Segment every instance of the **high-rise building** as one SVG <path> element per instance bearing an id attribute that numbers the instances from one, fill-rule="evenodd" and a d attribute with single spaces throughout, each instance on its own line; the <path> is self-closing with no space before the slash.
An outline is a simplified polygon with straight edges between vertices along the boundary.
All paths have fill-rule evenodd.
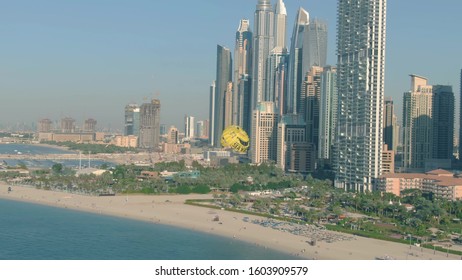
<path id="1" fill-rule="evenodd" d="M 337 48 L 338 62 L 337 66 L 338 106 L 338 113 L 337 134 L 335 152 L 335 186 L 347 190 L 363 192 L 364 191 L 372 191 L 375 181 L 381 174 L 383 139 L 382 133 L 383 119 L 386 25 L 386 0 L 338 0 L 337 28 Z"/>
<path id="2" fill-rule="evenodd" d="M 177 128 L 173 126 L 171 126 L 168 132 L 167 137 L 167 143 L 172 144 L 178 144 L 179 142 L 179 133 Z"/>
<path id="3" fill-rule="evenodd" d="M 165 124 L 160 124 L 160 135 L 163 136 L 161 135 L 166 135 L 168 131 L 167 130 L 167 125 Z"/>
<path id="4" fill-rule="evenodd" d="M 433 159 L 441 159 L 452 160 L 454 147 L 454 133 L 455 101 L 452 86 L 442 85 L 433 85 L 433 107 L 432 111 L 433 129 Z"/>
<path id="5" fill-rule="evenodd" d="M 224 97 L 224 101 L 223 106 L 224 104 L 223 113 L 224 111 L 223 126 L 223 130 L 227 128 L 229 126 L 233 124 L 233 84 L 232 82 L 228 82 Z"/>
<path id="6" fill-rule="evenodd" d="M 293 160 L 291 150 L 293 144 L 306 144 L 306 124 L 301 115 L 293 114 L 287 114 L 283 116 L 278 124 L 278 130 L 277 135 L 278 139 L 277 144 L 277 158 L 276 160 L 277 166 L 283 170 L 288 171 L 292 160 Z M 297 171 L 302 172 L 302 169 Z"/>
<path id="7" fill-rule="evenodd" d="M 394 130 L 394 126 L 396 122 L 395 118 L 393 101 L 389 98 L 385 100 L 384 111 L 383 135 L 383 140 L 389 150 L 394 150 L 396 149 L 394 141 L 395 138 L 394 135 L 396 133 Z"/>
<path id="8" fill-rule="evenodd" d="M 275 15 L 274 24 L 274 48 L 279 48 L 283 50 L 286 49 L 286 33 L 287 17 L 287 13 L 285 5 L 283 1 L 284 0 L 277 0 L 277 1 L 274 8 L 274 17 Z"/>
<path id="9" fill-rule="evenodd" d="M 289 56 L 287 52 L 287 49 L 283 49 L 279 47 L 275 47 L 271 52 L 267 60 L 266 89 L 265 100 L 270 102 L 274 102 L 278 110 L 283 108 L 280 104 L 282 102 L 285 90 L 285 73 L 287 66 Z"/>
<path id="10" fill-rule="evenodd" d="M 74 133 L 75 131 L 75 121 L 73 118 L 67 117 L 62 119 L 61 120 L 61 132 L 64 133 Z"/>
<path id="11" fill-rule="evenodd" d="M 140 107 L 136 104 L 128 104 L 125 108 L 125 115 L 124 134 L 125 136 L 132 135 L 139 136 L 140 122 Z"/>
<path id="12" fill-rule="evenodd" d="M 229 83 L 232 82 L 232 63 L 231 54 L 229 49 L 219 45 L 217 45 L 217 63 L 215 95 L 215 107 L 214 130 L 214 142 L 213 140 L 214 147 L 220 147 L 220 142 L 219 140 L 224 129 L 225 123 L 225 99 L 228 88 Z"/>
<path id="13" fill-rule="evenodd" d="M 309 24 L 305 30 L 303 46 L 303 75 L 313 66 L 325 67 L 327 59 L 327 38 L 328 32 L 327 27 L 327 23 L 323 21 L 318 19 L 313 19 L 315 20 L 310 20 Z"/>
<path id="14" fill-rule="evenodd" d="M 161 107 L 160 100 L 156 99 L 152 99 L 151 103 L 143 103 L 140 108 L 140 126 L 139 147 L 146 149 L 150 149 L 157 150 L 160 139 L 160 109 Z"/>
<path id="15" fill-rule="evenodd" d="M 251 113 L 250 108 L 250 89 L 251 91 L 250 77 L 252 69 L 252 47 L 253 35 L 250 29 L 250 21 L 246 19 L 242 19 L 236 34 L 236 38 L 234 56 L 234 77 L 233 88 L 234 92 L 233 97 L 233 124 L 243 127 L 245 122 L 249 126 Z"/>
<path id="16" fill-rule="evenodd" d="M 192 116 L 185 116 L 185 138 L 190 139 L 192 139 L 196 137 L 195 130 L 195 118 Z"/>
<path id="17" fill-rule="evenodd" d="M 203 133 L 203 138 L 208 139 L 209 139 L 209 134 L 210 128 L 209 130 L 210 124 L 209 120 L 204 120 L 204 124 Z"/>
<path id="18" fill-rule="evenodd" d="M 274 12 L 270 2 L 270 0 L 258 0 L 254 17 L 254 24 L 253 59 L 252 66 L 253 68 L 251 77 L 252 79 L 252 84 L 251 91 L 252 97 L 251 110 L 254 110 L 260 102 L 264 101 L 266 91 L 267 59 L 271 51 L 274 47 Z"/>
<path id="19" fill-rule="evenodd" d="M 432 114 L 433 102 L 432 86 L 427 84 L 427 79 L 416 75 L 411 75 L 411 90 L 404 93 L 403 102 L 403 128 L 404 132 L 403 141 L 403 166 L 406 171 L 423 171 L 426 162 L 432 158 L 433 146 L 433 138 L 432 134 L 433 128 Z"/>
<path id="20" fill-rule="evenodd" d="M 52 127 L 53 123 L 50 119 L 41 119 L 38 123 L 38 128 L 37 126 L 38 132 L 44 133 L 48 133 L 52 131 Z"/>
<path id="21" fill-rule="evenodd" d="M 319 137 L 320 111 L 319 107 L 321 91 L 321 76 L 324 68 L 317 66 L 312 66 L 306 74 L 305 81 L 302 90 L 301 100 L 300 113 L 304 117 L 306 124 L 307 142 L 313 145 L 315 151 L 317 151 L 319 142 Z"/>
<path id="22" fill-rule="evenodd" d="M 209 115 L 209 119 L 210 121 L 208 129 L 209 139 L 209 145 L 211 146 L 215 146 L 215 128 L 216 118 L 215 120 L 216 114 L 215 116 L 216 107 L 215 109 L 216 104 L 215 100 L 216 96 L 216 86 L 215 81 L 213 81 L 210 87 L 210 96 Z"/>
<path id="23" fill-rule="evenodd" d="M 278 115 L 273 102 L 261 102 L 253 112 L 251 140 L 251 158 L 253 163 L 276 162 L 277 144 L 277 135 Z"/>
<path id="24" fill-rule="evenodd" d="M 321 75 L 321 95 L 319 108 L 320 112 L 319 134 L 318 157 L 320 159 L 326 160 L 331 159 L 332 153 L 332 147 L 334 143 L 336 130 L 338 97 L 337 90 L 337 68 L 332 66 L 326 66 Z"/>
<path id="25" fill-rule="evenodd" d="M 83 130 L 83 132 L 96 132 L 96 129 L 97 121 L 91 118 L 85 120 Z"/>
<path id="26" fill-rule="evenodd" d="M 395 159 L 395 153 L 391 150 L 389 150 L 387 144 L 384 144 L 383 150 L 382 153 L 382 174 L 393 174 L 395 169 L 395 162 L 394 157 Z"/>
<path id="27" fill-rule="evenodd" d="M 204 121 L 198 121 L 197 123 L 196 121 L 195 136 L 198 138 L 204 138 Z"/>
<path id="28" fill-rule="evenodd" d="M 275 102 L 275 105 L 280 115 L 284 112 L 283 104 L 285 89 L 285 76 L 288 60 L 288 52 L 286 42 L 287 10 L 284 3 L 282 0 L 278 0 L 275 5 L 274 10 L 274 47 L 270 52 L 269 56 L 267 59 L 265 94 L 264 99 L 266 101 Z"/>
<path id="29" fill-rule="evenodd" d="M 297 14 L 291 40 L 290 52 L 288 66 L 288 86 L 285 101 L 286 113 L 295 114 L 299 113 L 301 90 L 303 80 L 305 73 L 303 72 L 304 68 L 303 61 L 303 47 L 305 32 L 309 24 L 309 15 L 307 11 L 302 8 L 300 8 Z"/>
<path id="30" fill-rule="evenodd" d="M 458 137 L 459 142 L 458 149 L 459 160 L 462 160 L 462 120 L 462 70 L 461 68 L 460 77 L 460 85 L 459 106 L 460 104 L 459 111 L 459 139 Z"/>

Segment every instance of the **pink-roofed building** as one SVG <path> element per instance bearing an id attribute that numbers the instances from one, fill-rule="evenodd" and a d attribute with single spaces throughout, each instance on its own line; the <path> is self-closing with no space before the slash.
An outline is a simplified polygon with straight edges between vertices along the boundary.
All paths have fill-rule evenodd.
<path id="1" fill-rule="evenodd" d="M 419 189 L 425 192 L 431 192 L 437 197 L 452 200 L 462 200 L 462 178 L 455 177 L 454 173 L 440 169 L 436 170 L 433 170 L 426 173 L 399 173 L 382 175 L 377 181 L 376 187 L 379 191 L 391 193 L 400 196 L 402 191 L 408 189 Z"/>

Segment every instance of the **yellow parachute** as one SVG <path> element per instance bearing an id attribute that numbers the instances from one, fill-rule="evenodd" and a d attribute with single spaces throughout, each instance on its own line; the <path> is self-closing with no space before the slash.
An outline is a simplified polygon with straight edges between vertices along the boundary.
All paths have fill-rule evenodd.
<path id="1" fill-rule="evenodd" d="M 229 126 L 223 131 L 221 139 L 221 145 L 226 148 L 231 148 L 235 151 L 240 153 L 244 153 L 248 150 L 250 143 L 249 137 L 247 134 L 241 127 L 237 126 Z"/>

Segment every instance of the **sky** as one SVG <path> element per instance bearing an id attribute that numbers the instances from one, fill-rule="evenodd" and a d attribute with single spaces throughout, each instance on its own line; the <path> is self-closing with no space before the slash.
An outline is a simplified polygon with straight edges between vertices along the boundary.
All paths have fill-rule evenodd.
<path id="1" fill-rule="evenodd" d="M 174 1 L 144 0 L 85 0 L 73 1 L 51 0 L 0 0 L 0 125 L 20 123 L 32 124 L 43 118 L 58 120 L 64 117 L 73 117 L 80 126 L 87 117 L 96 119 L 100 128 L 122 129 L 125 105 L 129 103 L 142 103 L 158 97 L 161 102 L 161 123 L 178 126 L 182 131 L 185 114 L 195 116 L 197 120 L 208 119 L 209 87 L 216 75 L 216 45 L 221 44 L 233 50 L 235 33 L 242 18 L 250 19 L 253 27 L 253 16 L 257 0 L 178 0 Z M 462 0 L 387 0 L 387 34 L 385 95 L 394 98 L 397 115 L 401 118 L 402 94 L 410 88 L 409 74 L 417 74 L 428 78 L 430 84 L 452 85 L 458 101 L 460 86 L 460 71 L 462 67 L 462 16 Z M 288 14 L 287 42 L 289 42 L 297 9 L 302 6 L 310 13 L 310 17 L 326 20 L 329 26 L 328 63 L 336 65 L 336 0 L 285 0 Z"/>

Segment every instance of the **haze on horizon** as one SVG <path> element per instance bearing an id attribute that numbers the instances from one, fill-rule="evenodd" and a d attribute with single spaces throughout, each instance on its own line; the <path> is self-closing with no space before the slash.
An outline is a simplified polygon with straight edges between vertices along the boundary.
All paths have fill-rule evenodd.
<path id="1" fill-rule="evenodd" d="M 1 63 L 0 68 L 0 126 L 20 122 L 31 124 L 42 118 L 57 120 L 66 116 L 74 117 L 80 125 L 86 117 L 98 120 L 98 127 L 122 128 L 125 105 L 129 103 L 142 103 L 153 98 L 161 99 L 161 122 L 182 129 L 184 114 L 196 116 L 196 120 L 208 119 L 209 87 L 216 74 L 216 45 L 220 44 L 234 50 L 234 36 L 241 18 L 249 18 L 253 27 L 253 14 L 258 0 L 211 1 L 164 1 L 90 0 L 72 1 L 46 0 L 40 1 L 24 0 L 20 1 L 5 1 L 0 6 Z M 430 84 L 452 84 L 458 105 L 462 41 L 460 34 L 462 2 L 450 0 L 432 1 L 408 0 L 404 1 L 388 0 L 386 72 L 385 96 L 391 96 L 397 105 L 397 116 L 401 118 L 402 94 L 410 88 L 409 74 L 413 73 L 427 77 Z M 295 13 L 299 6 L 305 7 L 311 17 L 327 20 L 329 27 L 328 64 L 336 64 L 336 0 L 285 0 L 288 14 L 288 36 L 291 36 Z"/>

